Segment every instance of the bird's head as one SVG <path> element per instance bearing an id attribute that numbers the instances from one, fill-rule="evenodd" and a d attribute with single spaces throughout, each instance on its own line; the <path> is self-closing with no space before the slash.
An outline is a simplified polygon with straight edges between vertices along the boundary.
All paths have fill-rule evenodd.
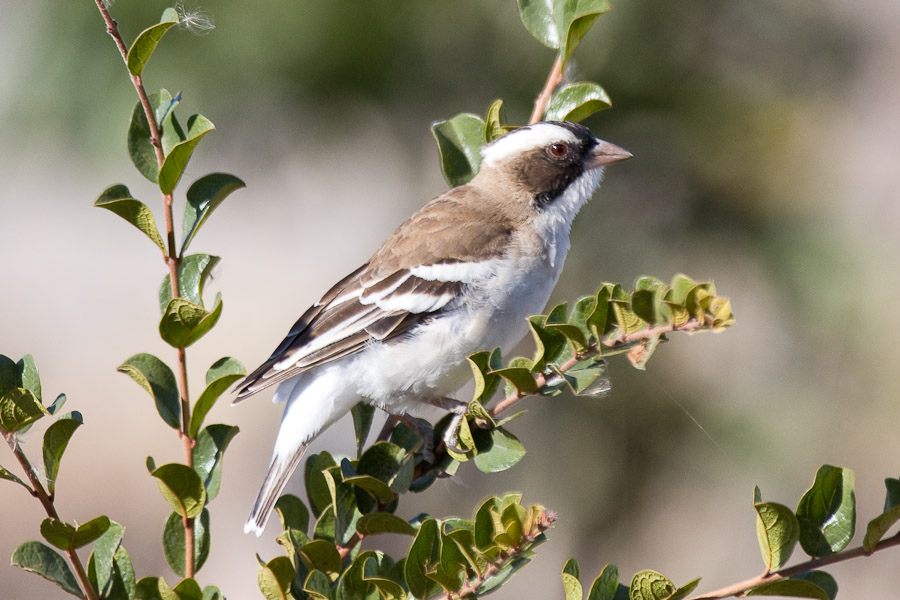
<path id="1" fill-rule="evenodd" d="M 584 125 L 568 122 L 540 122 L 516 129 L 485 146 L 482 150 L 483 159 L 480 171 L 473 184 L 496 189 L 501 186 L 514 195 L 528 197 L 536 210 L 542 210 L 552 205 L 565 194 L 567 202 L 576 212 L 590 197 L 600 182 L 604 166 L 631 158 L 632 154 L 620 147 L 597 138 Z"/>

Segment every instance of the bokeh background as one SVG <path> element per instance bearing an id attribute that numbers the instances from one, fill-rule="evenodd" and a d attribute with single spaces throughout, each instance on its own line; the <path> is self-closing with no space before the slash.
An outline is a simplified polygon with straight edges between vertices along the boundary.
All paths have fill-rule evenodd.
<path id="1" fill-rule="evenodd" d="M 598 135 L 630 149 L 636 158 L 610 169 L 602 190 L 574 224 L 573 249 L 554 299 L 575 299 L 606 279 L 628 283 L 643 273 L 666 279 L 678 271 L 713 281 L 732 301 L 739 324 L 722 335 L 675 336 L 640 373 L 618 359 L 611 364 L 613 392 L 603 399 L 530 399 L 528 415 L 512 426 L 530 451 L 510 472 L 486 478 L 469 466 L 404 504 L 404 514 L 469 515 L 485 495 L 513 490 L 558 510 L 561 518 L 535 559 L 497 598 L 563 598 L 558 573 L 566 557 L 577 556 L 588 579 L 607 562 L 617 563 L 624 577 L 650 567 L 681 583 L 701 574 L 706 591 L 761 572 L 750 496 L 757 483 L 766 499 L 794 506 L 823 462 L 855 470 L 861 529 L 883 506 L 883 477 L 898 475 L 900 390 L 897 348 L 900 238 L 900 4 L 893 0 L 690 0 L 679 2 L 619 0 L 577 50 L 574 77 L 604 84 L 615 106 L 587 121 Z M 225 202 L 192 247 L 224 257 L 213 284 L 225 297 L 221 324 L 188 354 L 194 394 L 199 393 L 206 367 L 220 356 L 233 355 L 252 368 L 266 357 L 296 318 L 328 285 L 364 260 L 405 216 L 445 189 L 429 124 L 462 111 L 482 113 L 494 98 L 504 97 L 510 122 L 524 122 L 554 56 L 522 29 L 512 0 L 346 2 L 204 0 L 217 28 L 203 36 L 170 32 L 145 73 L 147 86 L 183 91 L 182 116 L 201 111 L 219 127 L 199 147 L 185 181 L 212 171 L 234 172 L 249 185 Z M 31 352 L 41 367 L 45 396 L 68 393 L 68 408 L 86 416 L 62 464 L 57 505 L 64 518 L 84 521 L 103 513 L 127 526 L 125 542 L 140 575 L 163 574 L 174 583 L 157 542 L 168 511 L 142 464 L 150 453 L 160 462 L 180 459 L 180 446 L 142 391 L 114 368 L 137 351 L 173 357 L 157 336 L 157 289 L 165 271 L 152 244 L 111 214 L 89 206 L 104 187 L 121 181 L 158 211 L 158 195 L 130 164 L 123 144 L 134 93 L 92 1 L 0 2 L 0 246 L 3 280 L 0 302 L 0 352 L 16 359 Z M 241 427 L 227 454 L 222 490 L 213 507 L 213 551 L 198 580 L 219 585 L 231 599 L 258 597 L 254 552 L 268 558 L 279 553 L 272 528 L 261 540 L 240 533 L 270 454 L 280 410 L 261 397 L 232 408 L 221 401 L 209 420 Z M 895 599 L 900 580 L 896 550 L 833 567 L 843 598 Z M 15 485 L 0 483 L 0 556 L 9 556 L 20 541 L 39 538 L 40 506 Z M 59 589 L 16 568 L 0 568 L 0 598 L 65 598 Z M 119 0 L 111 7 L 127 40 L 159 17 L 167 2 Z M 353 446 L 347 423 L 340 423 L 312 447 L 348 453 Z M 40 427 L 22 441 L 40 463 Z M 14 468 L 12 454 L 0 448 L 0 464 Z"/>

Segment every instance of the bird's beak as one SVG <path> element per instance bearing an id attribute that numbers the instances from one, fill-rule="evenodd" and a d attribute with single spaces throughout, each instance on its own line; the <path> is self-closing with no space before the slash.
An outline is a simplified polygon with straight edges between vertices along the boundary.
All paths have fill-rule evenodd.
<path id="1" fill-rule="evenodd" d="M 598 142 L 591 152 L 587 162 L 587 168 L 595 168 L 622 161 L 632 158 L 633 155 L 628 151 L 611 143 L 599 139 Z"/>

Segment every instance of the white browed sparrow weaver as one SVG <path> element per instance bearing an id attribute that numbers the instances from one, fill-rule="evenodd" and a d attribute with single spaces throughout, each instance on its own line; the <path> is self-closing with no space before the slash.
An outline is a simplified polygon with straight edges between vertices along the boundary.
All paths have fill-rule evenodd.
<path id="1" fill-rule="evenodd" d="M 270 358 L 240 383 L 236 402 L 278 383 L 274 402 L 287 402 L 268 471 L 245 530 L 261 534 L 275 503 L 311 440 L 362 400 L 395 415 L 403 415 L 426 402 L 446 406 L 445 398 L 467 382 L 469 371 L 464 358 L 477 350 L 510 347 L 527 333 L 527 317 L 542 311 L 559 277 L 569 245 L 569 232 L 574 217 L 599 186 L 605 165 L 632 157 L 626 150 L 595 138 L 585 126 L 567 122 L 543 122 L 516 129 L 483 147 L 480 171 L 469 183 L 450 190 L 428 203 L 395 231 L 365 264 L 341 280 L 300 317 Z"/>

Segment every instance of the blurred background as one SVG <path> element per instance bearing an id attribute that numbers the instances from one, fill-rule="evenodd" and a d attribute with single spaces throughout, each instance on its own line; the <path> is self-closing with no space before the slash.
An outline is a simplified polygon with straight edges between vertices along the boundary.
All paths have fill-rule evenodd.
<path id="1" fill-rule="evenodd" d="M 900 187 L 900 4 L 893 0 L 690 0 L 682 2 L 618 0 L 579 46 L 573 76 L 602 83 L 615 105 L 586 122 L 598 135 L 633 151 L 635 159 L 609 169 L 603 188 L 575 222 L 572 251 L 554 299 L 576 299 L 607 279 L 628 284 L 641 274 L 711 279 L 732 302 L 739 324 L 722 335 L 674 336 L 640 373 L 621 360 L 611 362 L 612 392 L 603 399 L 528 399 L 529 413 L 511 427 L 530 451 L 510 472 L 487 477 L 469 466 L 402 505 L 402 514 L 469 515 L 484 496 L 513 490 L 559 511 L 560 519 L 536 557 L 497 597 L 563 598 L 558 573 L 566 557 L 576 556 L 588 581 L 607 563 L 616 563 L 627 581 L 636 570 L 654 568 L 680 584 L 701 574 L 707 591 L 762 572 L 754 529 L 753 485 L 768 499 L 794 507 L 823 462 L 855 470 L 859 508 L 857 545 L 868 520 L 882 510 L 884 477 L 898 475 L 900 392 L 898 330 Z M 223 355 L 237 356 L 250 369 L 266 358 L 301 312 L 338 278 L 358 266 L 407 215 L 445 189 L 429 124 L 463 111 L 483 114 L 492 99 L 503 97 L 511 123 L 525 122 L 554 56 L 521 28 L 513 0 L 326 2 L 205 0 L 201 7 L 217 24 L 206 36 L 170 32 L 144 73 L 148 88 L 182 91 L 181 119 L 201 111 L 219 127 L 200 144 L 184 183 L 211 171 L 233 172 L 249 184 L 224 204 L 191 248 L 224 257 L 211 287 L 222 292 L 226 309 L 218 327 L 188 352 L 193 395 L 199 394 L 207 366 Z M 152 245 L 115 216 L 90 205 L 108 184 L 123 182 L 161 216 L 158 193 L 131 167 L 124 138 L 135 98 L 129 80 L 93 2 L 0 2 L 0 256 L 4 257 L 0 352 L 15 359 L 31 352 L 41 369 L 45 397 L 67 392 L 69 409 L 86 417 L 61 466 L 57 505 L 63 518 L 82 522 L 104 513 L 123 524 L 138 576 L 163 574 L 174 584 L 158 543 L 168 510 L 143 465 L 149 453 L 160 463 L 181 459 L 180 445 L 140 388 L 114 368 L 133 353 L 151 352 L 173 362 L 173 352 L 157 338 L 157 288 L 166 271 Z M 241 427 L 227 454 L 222 490 L 212 509 L 212 553 L 198 581 L 220 586 L 231 599 L 258 597 L 255 554 L 279 555 L 273 526 L 261 540 L 240 533 L 270 455 L 281 410 L 261 396 L 232 409 L 222 400 L 207 419 Z M 898 550 L 832 567 L 844 598 L 896 598 Z M 16 485 L 1 483 L 0 557 L 39 534 L 42 509 Z M 119 0 L 111 8 L 127 41 L 158 18 L 168 2 Z M 67 597 L 50 584 L 13 567 L 0 568 L 0 598 Z M 344 421 L 312 445 L 350 454 L 354 442 Z M 40 427 L 24 439 L 26 451 L 40 463 Z M 13 470 L 14 458 L 0 447 L 0 463 Z M 288 490 L 304 495 L 297 477 Z"/>

